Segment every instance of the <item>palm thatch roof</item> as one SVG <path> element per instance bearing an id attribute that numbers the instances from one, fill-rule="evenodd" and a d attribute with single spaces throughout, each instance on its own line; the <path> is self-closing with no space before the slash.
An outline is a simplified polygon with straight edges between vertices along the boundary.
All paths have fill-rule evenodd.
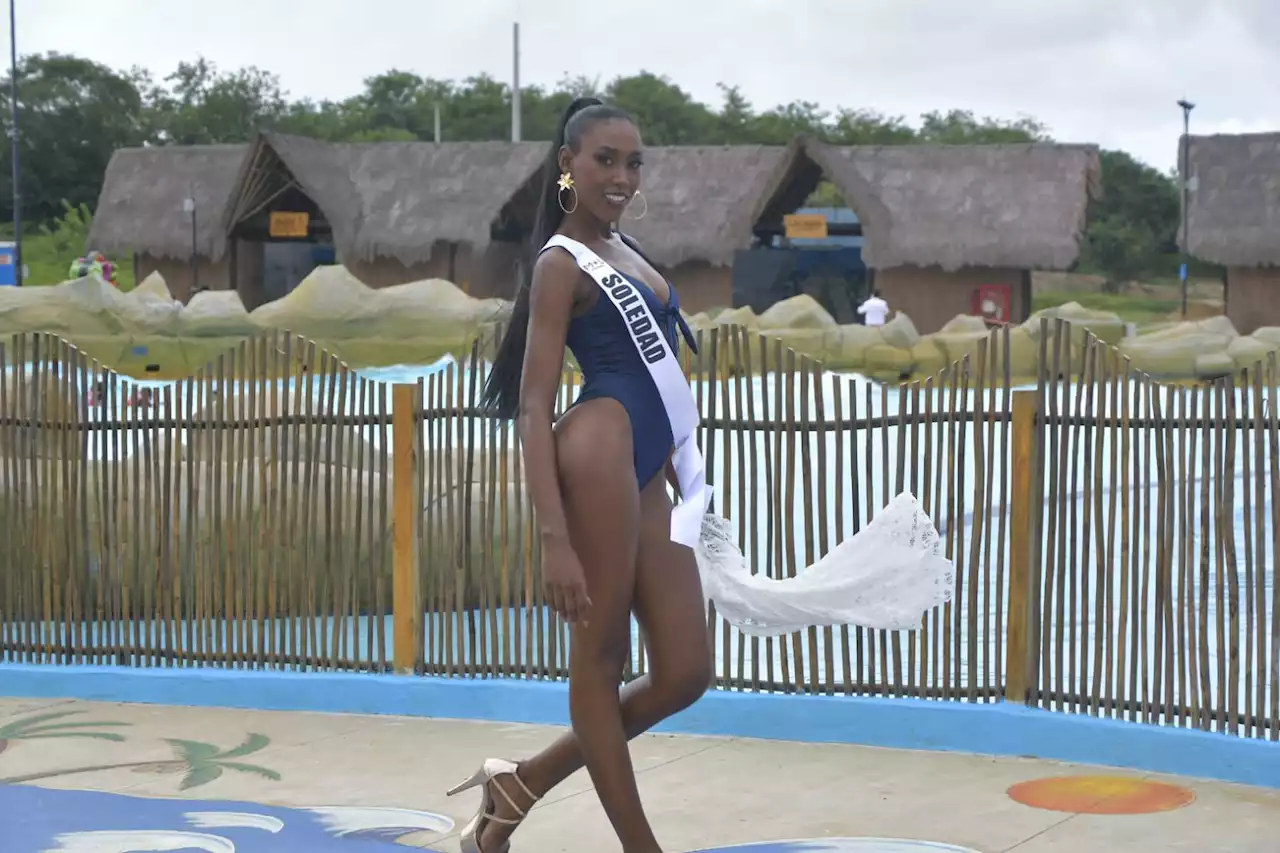
<path id="1" fill-rule="evenodd" d="M 549 150 L 548 143 L 469 142 L 454 143 L 390 142 L 346 146 L 350 184 L 360 204 L 359 228 L 354 244 L 342 248 L 350 255 L 365 259 L 388 255 L 406 264 L 428 260 L 435 242 L 468 244 L 477 252 L 490 242 L 490 228 L 509 199 L 538 170 Z"/>
<path id="2" fill-rule="evenodd" d="M 226 233 L 222 225 L 231 190 L 248 147 L 243 144 L 151 147 L 117 150 L 109 161 L 90 232 L 88 247 L 110 253 L 145 253 L 161 258 L 190 259 L 192 252 L 191 214 L 184 212 L 183 203 L 187 197 L 195 198 L 196 212 L 195 246 L 197 254 L 216 260 L 221 258 L 227 247 Z"/>
<path id="3" fill-rule="evenodd" d="M 925 145 L 837 147 L 806 139 L 796 156 L 811 158 L 837 187 L 861 221 L 866 239 L 863 256 L 869 267 L 938 266 L 950 272 L 967 266 L 1025 269 L 1066 269 L 1077 259 L 1090 197 L 1098 193 L 1101 172 L 1097 146 L 1042 143 L 995 145 L 934 146 Z"/>
<path id="4" fill-rule="evenodd" d="M 1060 145 L 834 147 L 799 139 L 790 146 L 681 146 L 650 148 L 646 153 L 643 218 L 620 223 L 657 263 L 670 267 L 689 260 L 729 266 L 735 251 L 750 246 L 753 229 L 766 210 L 801 200 L 821 171 L 837 186 L 862 221 L 867 240 L 864 256 L 871 266 L 924 265 L 1065 268 L 1076 259 L 1089 195 L 1096 189 L 1099 167 L 1096 147 Z M 191 257 L 190 218 L 182 212 L 182 199 L 194 191 L 198 207 L 197 252 L 216 260 L 225 252 L 235 198 L 255 157 L 268 150 L 332 223 L 335 242 L 345 258 L 367 260 L 389 256 L 407 265 L 427 260 L 438 242 L 468 244 L 477 252 L 489 243 L 491 225 L 518 215 L 541 185 L 547 143 L 333 143 L 267 132 L 248 145 L 144 148 L 117 151 L 109 165 L 91 235 L 92 246 L 107 251 L 133 251 L 183 259 Z"/>
<path id="5" fill-rule="evenodd" d="M 1190 186 L 1188 194 L 1187 234 L 1180 233 L 1180 241 L 1192 256 L 1211 262 L 1229 266 L 1280 266 L 1280 132 L 1236 135 L 1191 136 L 1188 141 L 1187 157 Z"/>
<path id="6" fill-rule="evenodd" d="M 194 184 L 199 211 L 197 253 L 218 260 L 225 252 L 236 191 L 243 185 L 251 161 L 264 145 L 274 153 L 300 188 L 319 206 L 333 227 L 335 243 L 345 258 L 367 260 L 389 256 L 407 265 L 428 260 L 437 241 L 467 243 L 478 250 L 489 244 L 491 226 L 503 206 L 539 167 L 547 151 L 547 143 L 332 143 L 306 138 L 265 132 L 248 145 L 143 148 L 116 151 L 108 168 L 91 235 L 92 246 L 109 251 L 136 251 L 165 257 L 190 258 L 190 220 L 182 211 L 182 200 Z"/>
<path id="7" fill-rule="evenodd" d="M 361 219 L 360 198 L 350 178 L 351 147 L 305 137 L 263 132 L 254 141 L 254 149 L 267 149 L 263 153 L 275 155 L 297 185 L 321 210 L 332 227 L 335 245 L 345 252 L 350 251 L 356 241 Z M 245 170 L 250 166 L 251 157 L 246 157 Z M 228 230 L 235 223 L 228 221 Z"/>
<path id="8" fill-rule="evenodd" d="M 741 146 L 674 146 L 645 148 L 641 193 L 643 200 L 634 200 L 617 227 L 640 243 L 646 255 L 657 264 L 670 268 L 693 260 L 724 266 L 732 265 L 734 252 L 750 245 L 759 200 L 777 180 L 775 173 L 782 167 L 788 147 L 745 145 Z M 531 229 L 545 178 L 545 163 L 533 173 L 503 209 L 503 218 L 518 225 L 526 234 Z"/>
<path id="9" fill-rule="evenodd" d="M 757 207 L 767 188 L 774 180 L 788 150 L 781 146 L 677 146 L 646 149 L 641 191 L 645 202 L 632 202 L 644 216 L 636 221 L 625 217 L 619 227 L 639 242 L 647 255 L 657 263 L 671 267 L 686 261 L 705 261 L 714 265 L 731 266 L 735 251 L 749 246 L 758 211 Z"/>

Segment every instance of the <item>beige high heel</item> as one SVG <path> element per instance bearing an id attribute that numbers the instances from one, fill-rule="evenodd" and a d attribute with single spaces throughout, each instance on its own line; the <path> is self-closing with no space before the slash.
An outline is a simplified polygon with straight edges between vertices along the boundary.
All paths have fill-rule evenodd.
<path id="1" fill-rule="evenodd" d="M 479 844 L 479 838 L 488 821 L 511 826 L 519 825 L 527 815 L 527 811 L 521 808 L 500 785 L 493 784 L 496 777 L 510 775 L 531 802 L 530 809 L 539 799 L 525 784 L 517 772 L 517 764 L 508 760 L 497 758 L 490 758 L 468 779 L 447 791 L 447 796 L 452 796 L 475 787 L 481 787 L 481 803 L 477 812 L 460 833 L 460 843 L 461 853 L 508 853 L 510 844 L 506 841 L 498 851 L 483 851 Z M 519 815 L 518 819 L 500 818 L 493 813 L 493 789 L 497 791 Z"/>

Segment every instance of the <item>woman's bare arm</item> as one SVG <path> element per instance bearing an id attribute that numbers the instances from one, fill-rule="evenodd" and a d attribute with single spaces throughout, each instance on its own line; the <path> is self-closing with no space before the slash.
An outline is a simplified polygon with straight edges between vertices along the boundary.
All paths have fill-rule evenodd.
<path id="1" fill-rule="evenodd" d="M 531 287 L 529 323 L 522 377 L 517 427 L 523 451 L 526 477 L 542 538 L 567 540 L 567 525 L 559 485 L 554 436 L 552 432 L 555 394 L 563 372 L 565 341 L 581 273 L 571 256 L 561 251 L 551 251 L 542 255 L 536 263 Z"/>

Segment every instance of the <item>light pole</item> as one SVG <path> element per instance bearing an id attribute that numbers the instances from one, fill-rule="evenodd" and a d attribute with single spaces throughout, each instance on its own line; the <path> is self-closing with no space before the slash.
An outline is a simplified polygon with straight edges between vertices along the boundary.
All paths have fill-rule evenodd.
<path id="1" fill-rule="evenodd" d="M 194 188 L 192 186 L 190 195 L 183 200 L 183 211 L 190 214 L 191 222 L 191 279 L 190 296 L 194 296 L 198 291 L 199 285 L 198 281 L 197 230 L 197 222 L 196 203 L 194 195 Z"/>
<path id="2" fill-rule="evenodd" d="M 521 102 L 519 29 L 519 22 L 513 22 L 513 76 L 512 99 L 512 142 L 519 143 L 522 139 L 522 125 Z"/>
<path id="3" fill-rule="evenodd" d="M 1186 320 L 1188 311 L 1189 239 L 1188 226 L 1189 216 L 1188 212 L 1189 168 L 1189 117 L 1196 104 L 1182 98 L 1177 103 L 1183 112 L 1184 126 L 1181 148 L 1180 167 L 1181 186 L 1180 199 L 1182 227 L 1182 262 L 1180 268 L 1181 290 L 1181 319 Z"/>
<path id="4" fill-rule="evenodd" d="M 19 124 L 16 35 L 16 0 L 9 0 L 9 13 L 11 32 L 10 44 L 11 62 L 11 80 L 10 91 L 11 113 L 12 203 L 15 234 L 15 284 L 19 287 L 23 286 L 23 267 L 19 143 Z"/>

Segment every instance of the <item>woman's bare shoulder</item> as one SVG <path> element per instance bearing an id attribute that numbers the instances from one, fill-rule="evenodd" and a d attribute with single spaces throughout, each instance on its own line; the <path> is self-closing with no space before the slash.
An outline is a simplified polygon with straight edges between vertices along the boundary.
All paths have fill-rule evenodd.
<path id="1" fill-rule="evenodd" d="M 552 248 L 541 253 L 535 262 L 532 286 L 544 290 L 548 289 L 576 295 L 583 291 L 583 274 L 572 255 L 565 251 Z"/>

